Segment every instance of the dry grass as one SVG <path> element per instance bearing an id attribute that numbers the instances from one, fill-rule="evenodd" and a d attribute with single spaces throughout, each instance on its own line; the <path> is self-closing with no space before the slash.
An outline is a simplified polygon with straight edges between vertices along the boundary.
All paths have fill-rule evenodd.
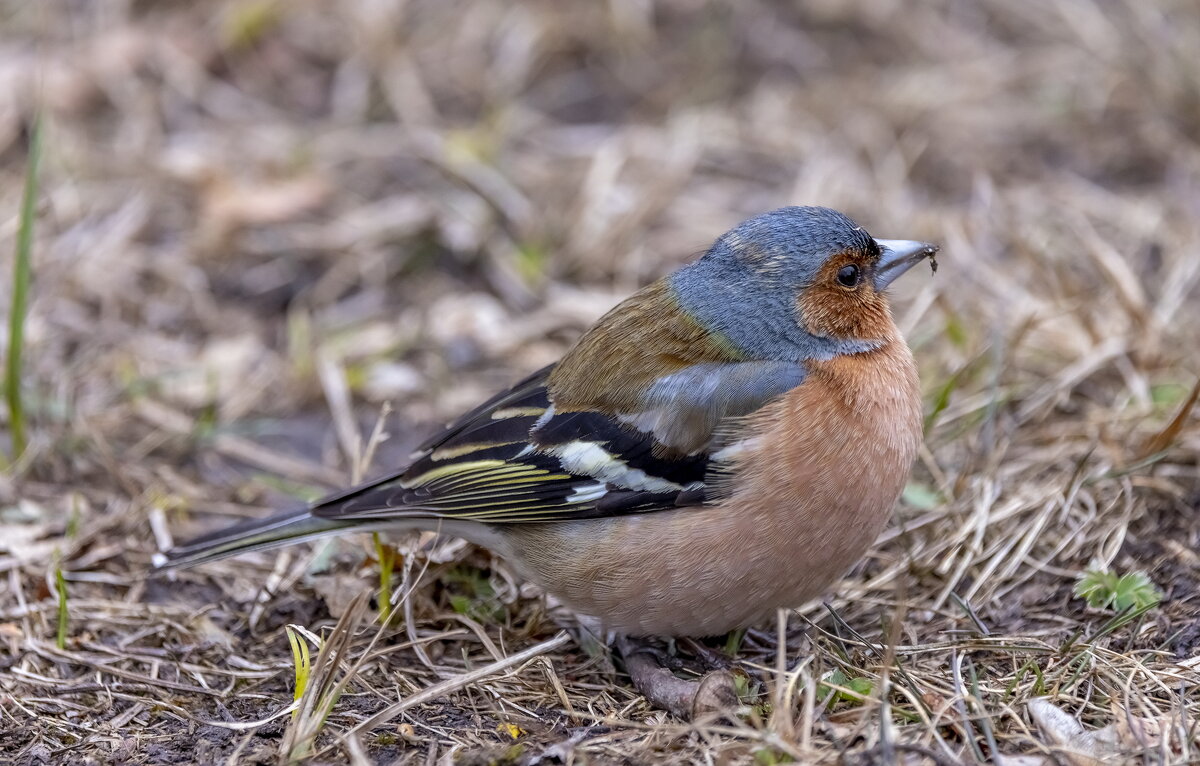
<path id="1" fill-rule="evenodd" d="M 271 763 L 306 753 L 323 762 L 390 763 L 963 762 L 1064 750 L 1031 717 L 1029 701 L 1041 695 L 1092 730 L 1114 725 L 1123 760 L 1200 763 L 1200 431 L 1195 414 L 1172 423 L 1200 372 L 1200 18 L 1193 0 L 1073 0 L 802 3 L 618 0 L 590 3 L 419 0 L 37 3 L 3 0 L 0 20 L 0 273 L 10 275 L 30 123 L 39 104 L 45 115 L 44 165 L 24 366 L 31 448 L 0 477 L 0 763 Z M 746 634 L 739 656 L 763 695 L 736 723 L 683 726 L 647 709 L 606 659 L 558 636 L 559 615 L 486 553 L 451 541 L 400 540 L 396 622 L 380 630 L 361 594 L 379 585 L 365 537 L 143 580 L 150 555 L 171 533 L 186 534 L 391 467 L 432 424 L 561 353 L 577 332 L 622 295 L 690 258 L 732 222 L 789 202 L 840 207 L 880 236 L 932 239 L 944 245 L 939 274 L 900 286 L 896 309 L 921 365 L 929 417 L 927 446 L 890 531 L 829 600 Z M 1088 608 L 1071 587 L 1091 561 L 1150 574 L 1166 601 L 1130 621 Z M 323 639 L 295 717 L 289 623 Z M 56 568 L 61 560 L 69 599 L 66 649 L 57 648 Z M 395 407 L 378 450 L 366 446 L 384 401 Z"/>

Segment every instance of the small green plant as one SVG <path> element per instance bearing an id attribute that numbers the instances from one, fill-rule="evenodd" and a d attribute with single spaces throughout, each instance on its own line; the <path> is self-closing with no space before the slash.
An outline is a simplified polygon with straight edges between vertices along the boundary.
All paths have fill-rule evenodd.
<path id="1" fill-rule="evenodd" d="M 70 508 L 67 519 L 64 534 L 64 538 L 68 541 L 73 541 L 78 536 L 81 519 L 81 496 L 76 493 L 72 493 L 69 498 Z"/>
<path id="2" fill-rule="evenodd" d="M 308 685 L 311 672 L 311 658 L 307 642 L 305 638 L 297 627 L 292 625 L 286 625 L 285 630 L 290 645 L 294 667 L 294 701 L 299 701 L 303 695 Z M 295 710 L 292 715 L 294 719 L 299 711 Z"/>
<path id="3" fill-rule="evenodd" d="M 544 280 L 548 260 L 547 251 L 535 243 L 526 243 L 518 247 L 515 254 L 517 270 L 527 283 L 533 285 L 537 284 Z"/>
<path id="4" fill-rule="evenodd" d="M 922 510 L 932 510 L 944 504 L 945 500 L 937 490 L 922 482 L 912 481 L 905 486 L 902 495 L 903 502 L 907 505 Z"/>
<path id="5" fill-rule="evenodd" d="M 281 744 L 282 760 L 289 763 L 304 761 L 311 758 L 314 741 L 320 734 L 342 694 L 361 668 L 373 645 L 373 640 L 356 662 L 338 676 L 361 619 L 367 608 L 368 593 L 363 593 L 354 598 L 330 633 L 322 639 L 300 625 L 286 626 L 296 668 L 296 698 L 297 710 Z M 320 648 L 315 658 L 310 658 L 303 639 Z M 377 639 L 383 631 L 376 631 Z"/>
<path id="6" fill-rule="evenodd" d="M 961 385 L 966 367 L 959 369 L 944 382 L 934 394 L 933 401 L 925 418 L 923 426 L 924 433 L 928 434 L 936 423 L 939 415 L 949 406 L 954 391 Z"/>
<path id="7" fill-rule="evenodd" d="M 1074 590 L 1075 596 L 1086 600 L 1090 607 L 1122 612 L 1131 608 L 1143 609 L 1153 607 L 1161 601 L 1163 595 L 1144 572 L 1136 571 L 1119 576 L 1114 572 L 1091 567 L 1082 575 Z"/>
<path id="8" fill-rule="evenodd" d="M 778 764 L 793 763 L 794 759 L 787 754 L 768 747 L 764 747 L 755 750 L 753 754 L 755 766 L 775 766 Z"/>
<path id="9" fill-rule="evenodd" d="M 850 677 L 840 670 L 835 670 L 826 676 L 817 689 L 817 696 L 823 703 L 831 701 L 836 702 L 846 702 L 856 705 L 861 704 L 870 696 L 875 686 L 870 679 L 863 677 Z"/>
<path id="10" fill-rule="evenodd" d="M 748 703 L 752 702 L 762 695 L 762 685 L 753 679 L 748 675 L 737 673 L 733 678 L 735 692 L 740 701 Z"/>
<path id="11" fill-rule="evenodd" d="M 452 569 L 443 576 L 443 580 L 453 591 L 448 596 L 451 608 L 456 612 L 486 624 L 498 622 L 504 618 L 505 606 L 500 602 L 486 572 L 471 567 L 460 566 Z"/>
<path id="12" fill-rule="evenodd" d="M 229 48 L 236 50 L 252 47 L 278 25 L 283 16 L 281 4 L 273 0 L 259 0 L 255 2 L 249 2 L 238 5 L 226 16 L 222 31 L 223 40 Z"/>
<path id="13" fill-rule="evenodd" d="M 727 634 L 724 650 L 728 656 L 733 657 L 737 655 L 740 650 L 747 630 L 744 628 L 734 630 Z"/>
<path id="14" fill-rule="evenodd" d="M 380 586 L 378 600 L 378 605 L 381 621 L 385 624 L 390 620 L 392 609 L 392 593 L 391 588 L 396 552 L 395 548 L 384 543 L 380 534 L 376 532 L 372 534 L 372 538 L 376 555 L 379 565 Z"/>
<path id="15" fill-rule="evenodd" d="M 9 327 L 8 355 L 5 367 L 5 395 L 9 412 L 9 426 L 12 442 L 12 460 L 20 459 L 27 445 L 24 409 L 21 394 L 21 361 L 24 338 L 24 331 L 31 277 L 31 255 L 38 189 L 38 169 L 41 152 L 41 119 L 36 118 L 31 135 L 16 242 Z"/>
<path id="16" fill-rule="evenodd" d="M 61 650 L 66 648 L 66 641 L 68 633 L 68 595 L 65 577 L 60 564 L 55 566 L 55 588 L 58 600 L 56 646 Z"/>

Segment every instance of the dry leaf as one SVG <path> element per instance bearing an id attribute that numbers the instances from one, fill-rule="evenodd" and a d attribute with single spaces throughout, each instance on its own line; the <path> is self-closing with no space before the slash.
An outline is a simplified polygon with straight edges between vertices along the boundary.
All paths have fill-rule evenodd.
<path id="1" fill-rule="evenodd" d="M 4 647 L 4 653 L 11 657 L 17 657 L 20 646 L 25 639 L 25 635 L 20 625 L 16 623 L 9 622 L 7 623 L 0 623 L 0 647 Z"/>
<path id="2" fill-rule="evenodd" d="M 317 176 L 308 176 L 289 179 L 252 182 L 230 180 L 221 176 L 212 175 L 207 178 L 202 188 L 200 225 L 202 229 L 201 242 L 211 248 L 219 248 L 230 235 L 244 227 L 282 223 L 297 218 L 322 206 L 330 195 L 330 184 Z"/>
<path id="3" fill-rule="evenodd" d="M 229 649 L 236 645 L 233 635 L 219 626 L 206 614 L 201 614 L 189 621 L 188 627 L 198 636 L 209 642 Z"/>
<path id="4" fill-rule="evenodd" d="M 1118 762 L 1119 749 L 1115 740 L 1115 733 L 1107 729 L 1094 732 L 1087 731 L 1079 720 L 1042 698 L 1030 700 L 1028 707 L 1030 715 L 1046 739 L 1048 745 L 1054 748 L 1064 761 L 1074 766 L 1097 766 L 1101 764 Z"/>
<path id="5" fill-rule="evenodd" d="M 331 616 L 339 619 L 357 596 L 373 587 L 377 587 L 377 582 L 373 583 L 357 574 L 336 569 L 317 577 L 308 578 L 307 584 L 322 599 Z"/>
<path id="6" fill-rule="evenodd" d="M 163 394 L 173 402 L 192 407 L 200 407 L 212 401 L 227 399 L 250 378 L 251 368 L 260 363 L 267 353 L 260 339 L 252 334 L 246 333 L 236 336 L 215 339 L 208 343 L 196 358 L 177 370 L 164 381 Z"/>
<path id="7" fill-rule="evenodd" d="M 17 564 L 30 563 L 45 563 L 50 561 L 55 548 L 61 548 L 64 543 L 60 537 L 48 537 L 55 526 L 46 509 L 41 505 L 27 499 L 22 499 L 15 505 L 0 509 L 0 554 L 8 554 Z M 10 568 L 6 565 L 0 569 Z"/>
<path id="8" fill-rule="evenodd" d="M 1031 717 L 1061 760 L 1074 766 L 1097 766 L 1101 764 L 1125 763 L 1135 752 L 1159 749 L 1165 736 L 1170 741 L 1172 716 L 1168 715 L 1158 719 L 1133 715 L 1114 704 L 1112 708 L 1113 723 L 1095 731 L 1088 731 L 1079 720 L 1044 699 L 1032 699 L 1028 706 Z"/>

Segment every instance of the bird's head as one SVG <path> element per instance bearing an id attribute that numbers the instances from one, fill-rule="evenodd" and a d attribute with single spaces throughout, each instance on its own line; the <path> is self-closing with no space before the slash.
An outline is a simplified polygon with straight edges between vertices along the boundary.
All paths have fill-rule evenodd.
<path id="1" fill-rule="evenodd" d="M 864 352 L 882 346 L 896 335 L 885 291 L 896 278 L 937 251 L 937 246 L 915 241 L 875 239 L 843 214 L 823 207 L 785 207 L 748 220 L 721 236 L 700 260 L 674 274 L 670 279 L 680 306 L 705 327 L 722 335 L 740 353 L 749 358 L 794 361 L 828 359 L 840 354 Z"/>

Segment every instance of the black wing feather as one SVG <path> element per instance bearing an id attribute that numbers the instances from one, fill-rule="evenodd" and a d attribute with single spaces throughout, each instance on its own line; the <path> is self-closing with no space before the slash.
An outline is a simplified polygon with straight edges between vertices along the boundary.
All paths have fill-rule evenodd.
<path id="1" fill-rule="evenodd" d="M 549 522 L 650 512 L 703 502 L 707 454 L 666 457 L 655 438 L 599 412 L 553 413 L 546 382 L 552 368 L 548 366 L 453 422 L 418 448 L 414 462 L 404 470 L 319 501 L 311 511 L 317 517 L 340 520 L 421 517 L 461 518 L 494 523 Z M 567 468 L 557 452 L 581 445 L 611 459 L 596 474 Z M 622 485 L 622 475 L 644 477 L 640 487 Z"/>

